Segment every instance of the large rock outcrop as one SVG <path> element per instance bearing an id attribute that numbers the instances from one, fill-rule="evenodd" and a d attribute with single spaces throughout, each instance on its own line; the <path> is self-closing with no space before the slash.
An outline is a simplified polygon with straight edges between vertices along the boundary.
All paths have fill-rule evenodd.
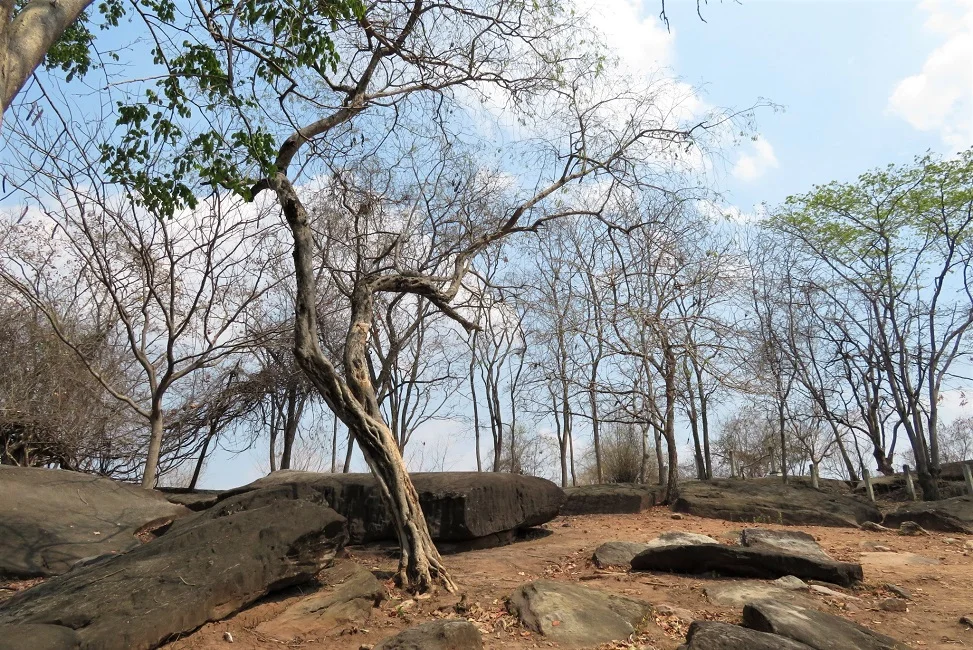
<path id="1" fill-rule="evenodd" d="M 62 637 L 76 641 L 80 650 L 140 650 L 154 648 L 175 636 L 190 632 L 206 622 L 222 618 L 276 589 L 307 581 L 332 560 L 346 540 L 345 519 L 327 507 L 296 498 L 215 517 L 196 517 L 193 525 L 185 525 L 131 551 L 81 567 L 22 592 L 0 605 L 0 626 L 43 625 L 65 628 Z M 33 646 L 34 650 L 51 650 L 58 647 Z M 58 630 L 44 628 L 53 638 Z"/>
<path id="2" fill-rule="evenodd" d="M 867 521 L 881 522 L 882 516 L 876 507 L 864 500 L 834 489 L 816 489 L 797 481 L 784 483 L 779 479 L 752 479 L 748 480 L 717 479 L 708 481 L 689 481 L 679 484 L 679 493 L 672 503 L 672 510 L 704 517 L 731 521 L 773 524 L 855 527 Z"/>
<path id="3" fill-rule="evenodd" d="M 552 482 L 535 477 L 498 473 L 448 472 L 444 473 L 415 473 L 411 475 L 433 539 L 438 542 L 464 542 L 539 525 L 556 517 L 565 497 L 563 491 Z M 221 500 L 245 492 L 272 486 L 302 485 L 321 493 L 328 503 L 348 520 L 349 542 L 355 544 L 395 539 L 391 515 L 382 500 L 374 478 L 371 474 L 327 474 L 286 470 L 275 472 L 244 487 L 225 493 Z"/>
<path id="4" fill-rule="evenodd" d="M 638 484 L 621 483 L 623 484 L 598 484 L 564 488 L 567 498 L 559 514 L 566 515 L 615 514 L 626 514 L 639 513 L 660 503 L 660 496 L 664 491 L 664 487 Z"/>
<path id="5" fill-rule="evenodd" d="M 886 527 L 897 528 L 905 521 L 913 521 L 925 529 L 943 532 L 956 532 L 968 534 L 973 534 L 973 496 L 968 495 L 935 501 L 913 502 L 905 504 L 894 511 L 886 514 L 883 523 Z"/>
<path id="6" fill-rule="evenodd" d="M 695 621 L 691 625 L 687 634 L 685 650 L 812 650 L 810 646 L 775 635 L 757 631 L 735 625 L 714 621 Z"/>
<path id="7" fill-rule="evenodd" d="M 187 508 L 169 502 L 159 493 L 94 475 L 58 470 L 0 465 L 0 574 L 15 577 L 51 576 L 64 573 L 81 560 L 128 551 L 141 545 L 136 533 L 141 529 L 191 514 Z"/>

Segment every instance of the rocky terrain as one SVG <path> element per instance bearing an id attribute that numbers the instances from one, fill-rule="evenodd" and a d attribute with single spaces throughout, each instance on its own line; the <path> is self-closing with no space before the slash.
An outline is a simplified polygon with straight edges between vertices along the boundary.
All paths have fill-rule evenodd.
<path id="1" fill-rule="evenodd" d="M 19 497 L 0 501 L 0 649 L 134 648 L 201 649 L 338 648 L 640 648 L 735 649 L 953 648 L 973 644 L 973 535 L 973 499 L 955 496 L 933 504 L 880 501 L 876 507 L 839 482 L 815 490 L 798 480 L 783 490 L 777 480 L 683 483 L 672 510 L 655 504 L 655 492 L 638 486 L 606 486 L 566 492 L 541 479 L 506 475 L 444 474 L 416 475 L 416 483 L 436 541 L 452 554 L 446 559 L 461 590 L 416 596 L 394 589 L 395 550 L 387 535 L 387 516 L 366 475 L 336 476 L 282 472 L 230 493 L 167 494 L 149 493 L 101 479 L 63 472 L 0 467 L 0 491 Z"/>

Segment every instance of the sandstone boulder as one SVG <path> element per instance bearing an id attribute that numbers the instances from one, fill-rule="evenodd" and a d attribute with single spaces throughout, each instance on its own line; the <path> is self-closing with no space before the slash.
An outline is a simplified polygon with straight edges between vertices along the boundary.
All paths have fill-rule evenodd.
<path id="1" fill-rule="evenodd" d="M 722 479 L 706 481 L 689 481 L 679 484 L 679 493 L 672 503 L 672 510 L 705 517 L 733 521 L 783 525 L 815 525 L 845 527 L 856 527 L 866 521 L 881 521 L 882 517 L 878 509 L 867 501 L 836 489 L 817 489 L 795 480 L 785 484 L 777 478 L 744 480 Z"/>
<path id="2" fill-rule="evenodd" d="M 848 586 L 862 580 L 863 576 L 861 565 L 821 559 L 768 550 L 721 545 L 703 544 L 659 547 L 648 549 L 634 557 L 631 564 L 634 570 L 668 571 L 677 573 L 698 574 L 713 573 L 721 575 L 766 579 L 774 579 L 790 575 L 806 580 L 816 580 Z"/>
<path id="3" fill-rule="evenodd" d="M 582 647 L 595 646 L 615 640 L 626 639 L 637 630 L 652 610 L 651 604 L 574 584 L 544 580 L 539 580 L 521 586 L 511 595 L 507 608 L 520 619 L 521 624 L 562 647 Z"/>
<path id="4" fill-rule="evenodd" d="M 565 497 L 563 491 L 553 483 L 541 478 L 503 473 L 445 472 L 445 473 L 411 473 L 433 539 L 438 542 L 462 542 L 540 525 L 556 517 Z M 357 544 L 396 538 L 392 528 L 392 518 L 381 498 L 373 476 L 369 474 L 330 474 L 285 470 L 273 473 L 248 485 L 221 495 L 221 500 L 246 492 L 273 486 L 302 485 L 319 492 L 334 510 L 348 519 L 349 543 Z"/>
<path id="5" fill-rule="evenodd" d="M 823 612 L 790 604 L 765 601 L 758 601 L 745 606 L 743 613 L 743 625 L 749 628 L 785 637 L 819 650 L 907 650 L 909 646 L 846 619 Z"/>
<path id="6" fill-rule="evenodd" d="M 973 496 L 966 495 L 937 501 L 925 501 L 905 503 L 894 511 L 886 514 L 883 523 L 886 527 L 897 528 L 907 521 L 911 521 L 928 530 L 933 530 L 941 532 L 956 532 L 968 534 L 973 534 Z"/>
<path id="7" fill-rule="evenodd" d="M 48 625 L 73 630 L 82 650 L 140 650 L 153 648 L 176 636 L 190 632 L 206 622 L 223 618 L 274 590 L 307 581 L 331 561 L 346 540 L 345 520 L 332 510 L 303 500 L 289 500 L 212 519 L 200 518 L 195 525 L 170 532 L 126 553 L 75 569 L 15 595 L 0 606 L 0 625 Z"/>
<path id="8" fill-rule="evenodd" d="M 464 620 L 446 620 L 425 623 L 406 630 L 378 644 L 374 650 L 479 650 L 483 647 L 481 634 L 474 624 Z"/>
<path id="9" fill-rule="evenodd" d="M 665 489 L 659 486 L 624 483 L 618 484 L 600 484 L 570 487 L 564 490 L 567 498 L 561 509 L 561 515 L 616 514 L 625 514 L 638 513 L 660 503 L 661 494 Z"/>
<path id="10" fill-rule="evenodd" d="M 775 635 L 716 621 L 694 621 L 690 627 L 687 636 L 686 650 L 812 650 L 809 646 Z"/>
<path id="11" fill-rule="evenodd" d="M 140 530 L 190 514 L 189 509 L 170 503 L 159 493 L 94 475 L 58 470 L 0 465 L 0 576 L 22 577 L 51 576 L 64 573 L 80 561 L 108 554 L 123 553 L 142 544 L 136 536 Z"/>

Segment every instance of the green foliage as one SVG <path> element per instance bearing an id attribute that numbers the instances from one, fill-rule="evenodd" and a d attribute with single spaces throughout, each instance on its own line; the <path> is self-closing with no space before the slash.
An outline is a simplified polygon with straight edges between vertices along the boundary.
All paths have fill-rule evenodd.
<path id="1" fill-rule="evenodd" d="M 796 235 L 819 253 L 826 253 L 847 264 L 878 259 L 895 259 L 898 255 L 918 248 L 938 245 L 962 246 L 970 236 L 970 212 L 973 207 L 973 148 L 952 159 L 945 160 L 929 155 L 918 157 L 912 165 L 890 166 L 862 174 L 855 183 L 834 182 L 816 187 L 809 193 L 789 197 L 769 222 L 771 227 Z"/>
<path id="2" fill-rule="evenodd" d="M 272 88 L 290 87 L 302 68 L 336 70 L 338 55 L 332 35 L 341 20 L 358 20 L 365 8 L 359 0 L 301 0 L 231 3 L 219 0 L 206 9 L 200 25 L 182 17 L 181 11 L 172 0 L 139 0 L 140 7 L 175 32 L 191 35 L 172 48 L 159 43 L 152 49 L 153 63 L 165 69 L 165 74 L 137 100 L 117 105 L 118 125 L 124 128 L 117 141 L 103 145 L 101 153 L 112 180 L 134 190 L 140 203 L 160 214 L 169 215 L 182 208 L 196 206 L 196 190 L 202 185 L 226 188 L 247 198 L 255 178 L 275 173 L 275 154 L 280 145 L 268 130 L 239 116 L 260 114 L 261 102 L 251 87 L 258 78 Z M 163 160 L 158 157 L 160 150 L 168 152 Z"/>

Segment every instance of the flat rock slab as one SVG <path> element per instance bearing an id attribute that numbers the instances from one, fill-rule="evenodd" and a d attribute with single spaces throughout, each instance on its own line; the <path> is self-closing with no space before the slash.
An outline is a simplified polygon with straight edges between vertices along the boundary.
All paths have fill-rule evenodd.
<path id="1" fill-rule="evenodd" d="M 760 549 L 705 544 L 699 545 L 667 546 L 644 551 L 632 559 L 632 569 L 694 574 L 715 573 L 720 575 L 767 579 L 773 579 L 789 575 L 808 580 L 817 580 L 848 586 L 862 580 L 863 576 L 861 565 L 807 557 Z"/>
<path id="2" fill-rule="evenodd" d="M 386 588 L 371 572 L 349 560 L 339 560 L 332 566 L 318 574 L 317 579 L 322 585 L 321 590 L 290 606 L 278 616 L 257 626 L 257 631 L 281 641 L 290 641 L 330 632 L 340 627 L 366 622 L 374 606 L 386 597 Z"/>
<path id="3" fill-rule="evenodd" d="M 803 606 L 812 607 L 814 603 L 793 589 L 789 589 L 763 582 L 743 580 L 745 581 L 721 582 L 707 585 L 704 589 L 704 593 L 708 601 L 717 605 L 740 608 L 749 602 L 760 600 L 775 600 L 795 603 Z"/>
<path id="4" fill-rule="evenodd" d="M 943 532 L 956 532 L 968 534 L 973 534 L 973 496 L 961 496 L 937 501 L 915 502 L 908 503 L 885 515 L 882 525 L 892 528 L 898 528 L 903 522 L 912 521 L 918 524 L 925 529 Z"/>
<path id="5" fill-rule="evenodd" d="M 211 519 L 200 519 L 197 525 L 168 533 L 129 552 L 69 572 L 19 593 L 0 606 L 0 625 L 37 624 L 56 625 L 75 630 L 82 650 L 143 650 L 154 648 L 177 635 L 185 634 L 210 621 L 221 619 L 276 589 L 307 581 L 331 561 L 346 539 L 345 520 L 333 510 L 298 499 Z"/>
<path id="6" fill-rule="evenodd" d="M 617 567 L 630 568 L 632 558 L 651 547 L 648 544 L 635 542 L 621 541 L 610 541 L 602 544 L 596 549 L 592 557 L 594 564 L 600 568 Z"/>
<path id="7" fill-rule="evenodd" d="M 826 560 L 833 560 L 820 546 L 810 534 L 801 531 L 785 530 L 773 530 L 753 528 L 742 530 L 740 539 L 743 546 L 750 548 L 776 550 Z"/>
<path id="8" fill-rule="evenodd" d="M 223 490 L 196 490 L 176 489 L 170 488 L 168 489 L 157 489 L 171 503 L 182 505 L 194 511 L 200 511 L 208 508 L 216 504 Z"/>
<path id="9" fill-rule="evenodd" d="M 419 495 L 420 503 L 433 539 L 438 542 L 462 542 L 495 535 L 502 532 L 538 526 L 556 517 L 565 497 L 564 492 L 552 482 L 536 477 L 490 472 L 445 472 L 441 473 L 414 473 L 410 475 Z M 240 493 L 267 487 L 300 484 L 318 491 L 331 506 L 348 520 L 349 543 L 358 544 L 397 538 L 393 531 L 391 514 L 382 500 L 374 478 L 371 474 L 328 474 L 285 470 L 273 473 L 246 486 L 223 494 L 221 500 Z"/>
<path id="10" fill-rule="evenodd" d="M 622 541 L 612 541 L 604 543 L 595 550 L 592 560 L 600 568 L 605 568 L 611 566 L 630 568 L 632 559 L 644 550 L 666 546 L 692 544 L 719 544 L 717 540 L 704 535 L 689 532 L 677 531 L 669 531 L 646 543 Z"/>
<path id="11" fill-rule="evenodd" d="M 690 627 L 687 636 L 686 650 L 811 650 L 810 646 L 779 636 L 725 623 L 713 621 L 694 621 Z"/>
<path id="12" fill-rule="evenodd" d="M 425 623 L 406 630 L 376 645 L 374 650 L 480 650 L 483 646 L 481 633 L 473 624 L 465 620 L 446 620 Z"/>
<path id="13" fill-rule="evenodd" d="M 81 650 L 81 639 L 72 629 L 58 625 L 0 625 L 0 650 Z"/>
<path id="14" fill-rule="evenodd" d="M 790 604 L 759 601 L 745 605 L 743 612 L 743 625 L 749 628 L 782 636 L 807 645 L 816 650 L 908 650 L 908 646 L 890 637 L 880 634 L 846 619 L 823 612 Z"/>
<path id="15" fill-rule="evenodd" d="M 565 488 L 566 500 L 561 509 L 561 515 L 616 514 L 632 514 L 641 512 L 658 504 L 663 487 L 625 483 L 623 484 L 598 484 Z"/>
<path id="16" fill-rule="evenodd" d="M 191 514 L 188 509 L 168 502 L 160 493 L 97 476 L 68 471 L 0 465 L 0 574 L 15 577 L 53 576 L 65 573 L 79 561 L 107 554 L 123 553 L 142 544 L 134 534 L 144 527 Z"/>
<path id="17" fill-rule="evenodd" d="M 784 484 L 778 479 L 718 479 L 707 481 L 689 481 L 679 484 L 679 493 L 672 503 L 672 510 L 704 517 L 733 521 L 783 525 L 815 525 L 841 527 L 856 527 L 867 521 L 882 521 L 882 515 L 875 506 L 860 498 L 832 489 L 816 489 L 794 480 Z"/>
<path id="18" fill-rule="evenodd" d="M 632 599 L 574 584 L 544 580 L 539 580 L 520 586 L 508 600 L 508 608 L 525 627 L 564 647 L 580 647 L 595 646 L 615 640 L 625 639 L 635 632 L 653 609 L 651 603 Z"/>

